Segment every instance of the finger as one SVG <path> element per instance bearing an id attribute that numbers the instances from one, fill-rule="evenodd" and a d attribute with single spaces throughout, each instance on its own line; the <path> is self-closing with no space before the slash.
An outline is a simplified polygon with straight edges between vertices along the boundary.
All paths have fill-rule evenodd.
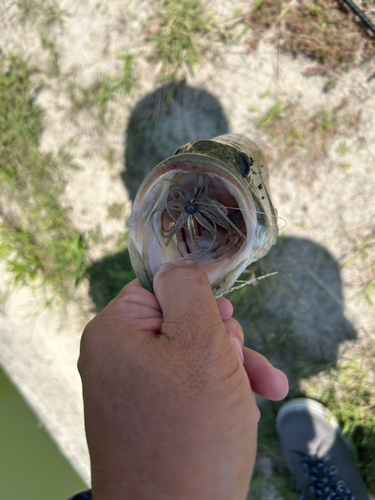
<path id="1" fill-rule="evenodd" d="M 223 297 L 221 297 L 216 300 L 220 315 L 222 320 L 226 320 L 230 318 L 233 314 L 233 307 L 230 301 Z"/>
<path id="2" fill-rule="evenodd" d="M 231 318 L 228 320 L 224 320 L 223 322 L 226 332 L 230 338 L 231 342 L 234 352 L 239 360 L 240 360 L 241 364 L 244 364 L 243 346 L 244 338 L 243 332 L 241 326 L 235 319 Z"/>
<path id="3" fill-rule="evenodd" d="M 141 311 L 143 306 L 145 311 L 149 309 L 147 318 L 156 311 L 159 314 L 153 316 L 162 317 L 162 313 L 161 308 L 155 296 L 141 285 L 139 279 L 135 279 L 121 290 L 117 298 L 117 306 L 122 312 L 126 311 L 131 313 L 131 317 L 137 317 L 136 311 Z"/>
<path id="4" fill-rule="evenodd" d="M 118 299 L 122 299 L 127 298 L 127 302 L 131 302 L 141 304 L 154 309 L 161 312 L 160 306 L 155 296 L 150 292 L 143 287 L 139 279 L 138 278 L 127 284 L 118 295 Z"/>
<path id="5" fill-rule="evenodd" d="M 213 295 L 209 281 L 204 271 L 195 267 L 176 267 L 170 270 L 171 263 L 167 263 L 167 270 L 163 272 L 164 266 L 156 273 L 153 284 L 156 297 L 162 309 L 164 320 L 162 331 L 166 336 L 178 338 L 187 344 L 200 341 L 205 345 L 216 336 L 225 337 L 225 332 L 216 301 Z"/>
<path id="6" fill-rule="evenodd" d="M 233 318 L 229 318 L 231 319 L 224 320 L 223 322 L 225 329 L 231 340 L 234 338 L 238 338 L 242 346 L 244 343 L 244 334 L 241 326 L 238 321 Z"/>
<path id="7" fill-rule="evenodd" d="M 244 366 L 249 378 L 253 391 L 263 397 L 272 400 L 277 401 L 286 397 L 289 387 L 286 375 L 281 371 L 273 367 L 265 357 L 259 353 L 245 347 L 243 348 L 244 360 Z"/>

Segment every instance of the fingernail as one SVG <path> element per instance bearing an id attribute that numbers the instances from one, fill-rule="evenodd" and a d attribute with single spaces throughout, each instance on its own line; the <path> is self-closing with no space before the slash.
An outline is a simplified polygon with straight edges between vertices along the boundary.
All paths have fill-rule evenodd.
<path id="1" fill-rule="evenodd" d="M 155 286 L 157 280 L 161 273 L 165 272 L 174 268 L 179 267 L 181 267 L 176 264 L 171 262 L 167 262 L 165 263 L 160 265 L 158 269 L 153 278 L 153 286 Z"/>
<path id="2" fill-rule="evenodd" d="M 231 342 L 233 346 L 233 349 L 236 355 L 243 365 L 244 363 L 244 356 L 242 347 L 242 343 L 240 339 L 236 337 L 235 337 L 231 339 Z"/>
<path id="3" fill-rule="evenodd" d="M 259 422 L 261 415 L 260 411 L 258 407 L 259 406 L 256 406 L 257 422 Z"/>
<path id="4" fill-rule="evenodd" d="M 160 273 L 165 272 L 174 268 L 179 267 L 177 264 L 170 262 L 168 262 L 163 264 L 159 267 L 157 272 Z"/>

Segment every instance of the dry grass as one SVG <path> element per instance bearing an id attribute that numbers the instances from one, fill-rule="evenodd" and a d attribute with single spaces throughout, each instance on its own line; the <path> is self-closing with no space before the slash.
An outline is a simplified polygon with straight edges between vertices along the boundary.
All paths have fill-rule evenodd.
<path id="1" fill-rule="evenodd" d="M 255 49 L 261 39 L 267 38 L 277 42 L 282 50 L 295 56 L 303 55 L 320 63 L 320 67 L 313 67 L 308 70 L 308 74 L 332 74 L 339 70 L 347 70 L 358 62 L 369 61 L 375 54 L 375 41 L 373 36 L 369 36 L 365 27 L 351 11 L 342 2 L 331 2 L 327 0 L 300 0 L 286 4 L 272 0 L 259 0 L 252 11 L 244 16 L 244 20 L 252 30 L 251 47 Z M 358 61 L 356 56 L 360 53 Z"/>
<path id="2" fill-rule="evenodd" d="M 333 368 L 311 380 L 302 382 L 302 387 L 307 397 L 311 397 L 320 401 L 333 413 L 341 425 L 342 430 L 350 442 L 358 466 L 370 494 L 375 494 L 375 418 L 374 389 L 374 372 L 373 361 L 374 351 L 368 351 L 362 350 L 359 354 L 358 358 L 351 361 L 342 361 Z"/>
<path id="3" fill-rule="evenodd" d="M 350 138 L 358 132 L 360 127 L 361 109 L 354 113 L 348 111 L 348 102 L 345 98 L 341 103 L 331 110 L 319 109 L 310 116 L 296 104 L 289 102 L 277 102 L 262 118 L 256 125 L 267 134 L 267 141 L 273 143 L 277 151 L 277 156 L 276 160 L 279 167 L 286 165 L 294 170 L 298 179 L 308 183 L 314 178 L 315 166 L 317 162 L 321 162 L 329 158 L 331 167 L 339 165 L 349 169 L 349 164 L 334 162 L 330 159 L 331 145 L 336 138 L 342 139 L 338 152 L 345 153 L 348 149 L 345 142 L 345 138 Z M 302 164 L 306 167 L 301 168 Z"/>

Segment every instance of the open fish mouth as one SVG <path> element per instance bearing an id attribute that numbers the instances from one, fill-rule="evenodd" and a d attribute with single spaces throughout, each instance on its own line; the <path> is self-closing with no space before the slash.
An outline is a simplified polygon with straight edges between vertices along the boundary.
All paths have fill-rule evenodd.
<path id="1" fill-rule="evenodd" d="M 177 251 L 184 260 L 191 259 L 209 259 L 216 260 L 226 258 L 228 254 L 231 258 L 246 241 L 247 228 L 236 199 L 226 187 L 224 181 L 204 173 L 191 173 L 187 175 L 175 175 L 173 179 L 167 179 L 166 183 L 170 183 L 168 195 L 164 201 L 154 209 L 150 216 L 150 220 L 154 222 L 158 212 L 160 212 L 161 235 L 165 240 L 165 245 L 174 244 Z M 153 224 L 154 233 L 158 238 L 158 234 Z"/>
<path id="2" fill-rule="evenodd" d="M 260 224 L 267 219 L 257 198 L 252 195 L 250 185 L 236 169 L 228 168 L 228 162 L 208 154 L 186 151 L 180 148 L 175 154 L 163 162 L 150 173 L 141 185 L 134 202 L 132 214 L 128 222 L 129 230 L 128 247 L 133 266 L 144 287 L 152 291 L 153 277 L 160 265 L 166 262 L 173 262 L 179 265 L 200 267 L 206 271 L 215 297 L 227 293 L 241 272 L 264 251 L 264 241 L 260 241 Z M 275 241 L 269 241 L 268 247 Z"/>

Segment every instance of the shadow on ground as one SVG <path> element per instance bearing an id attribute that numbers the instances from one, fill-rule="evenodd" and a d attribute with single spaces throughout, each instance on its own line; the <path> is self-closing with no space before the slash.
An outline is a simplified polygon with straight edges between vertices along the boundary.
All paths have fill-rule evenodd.
<path id="1" fill-rule="evenodd" d="M 243 327 L 247 346 L 264 354 L 279 368 L 286 372 L 291 384 L 291 397 L 299 396 L 298 381 L 336 364 L 339 345 L 345 340 L 357 338 L 353 327 L 343 314 L 343 302 L 339 267 L 329 252 L 319 245 L 307 239 L 292 237 L 281 237 L 265 258 L 250 267 L 257 276 L 276 269 L 280 274 L 260 282 L 256 287 L 250 286 L 232 293 L 229 298 L 233 303 L 236 317 Z M 166 85 L 144 97 L 134 109 L 125 134 L 125 169 L 121 176 L 132 201 L 144 177 L 160 162 L 172 154 L 180 146 L 190 141 L 212 137 L 229 132 L 227 121 L 220 105 L 214 97 L 205 91 L 189 87 L 183 82 Z M 97 311 L 101 310 L 134 276 L 128 252 L 124 250 L 93 263 L 88 273 L 90 281 L 90 295 Z M 275 430 L 276 413 L 280 403 L 260 403 L 262 414 L 259 427 L 259 454 L 253 482 L 252 499 L 265 498 L 264 487 L 268 480 L 264 475 L 268 465 L 283 479 L 286 472 Z M 278 487 L 278 494 L 285 498 L 295 497 L 288 480 L 282 479 Z M 262 486 L 258 495 L 256 485 L 260 477 Z"/>
<path id="2" fill-rule="evenodd" d="M 292 237 L 279 237 L 276 244 L 265 257 L 250 267 L 258 276 L 272 270 L 278 271 L 278 275 L 265 279 L 255 287 L 248 287 L 232 293 L 230 298 L 233 303 L 236 317 L 244 329 L 247 346 L 262 352 L 276 365 L 287 373 L 291 384 L 295 383 L 299 378 L 336 362 L 338 348 L 341 342 L 356 338 L 356 334 L 351 324 L 343 314 L 343 305 L 342 288 L 339 267 L 329 252 L 321 246 L 307 239 Z"/>
<path id="3" fill-rule="evenodd" d="M 182 82 L 175 82 L 164 86 L 143 98 L 134 109 L 125 134 L 125 169 L 122 175 L 123 181 L 132 201 L 142 181 L 151 170 L 162 161 L 173 154 L 177 148 L 188 142 L 206 138 L 211 138 L 223 134 L 229 133 L 228 124 L 221 106 L 215 97 L 203 90 L 191 87 Z"/>

